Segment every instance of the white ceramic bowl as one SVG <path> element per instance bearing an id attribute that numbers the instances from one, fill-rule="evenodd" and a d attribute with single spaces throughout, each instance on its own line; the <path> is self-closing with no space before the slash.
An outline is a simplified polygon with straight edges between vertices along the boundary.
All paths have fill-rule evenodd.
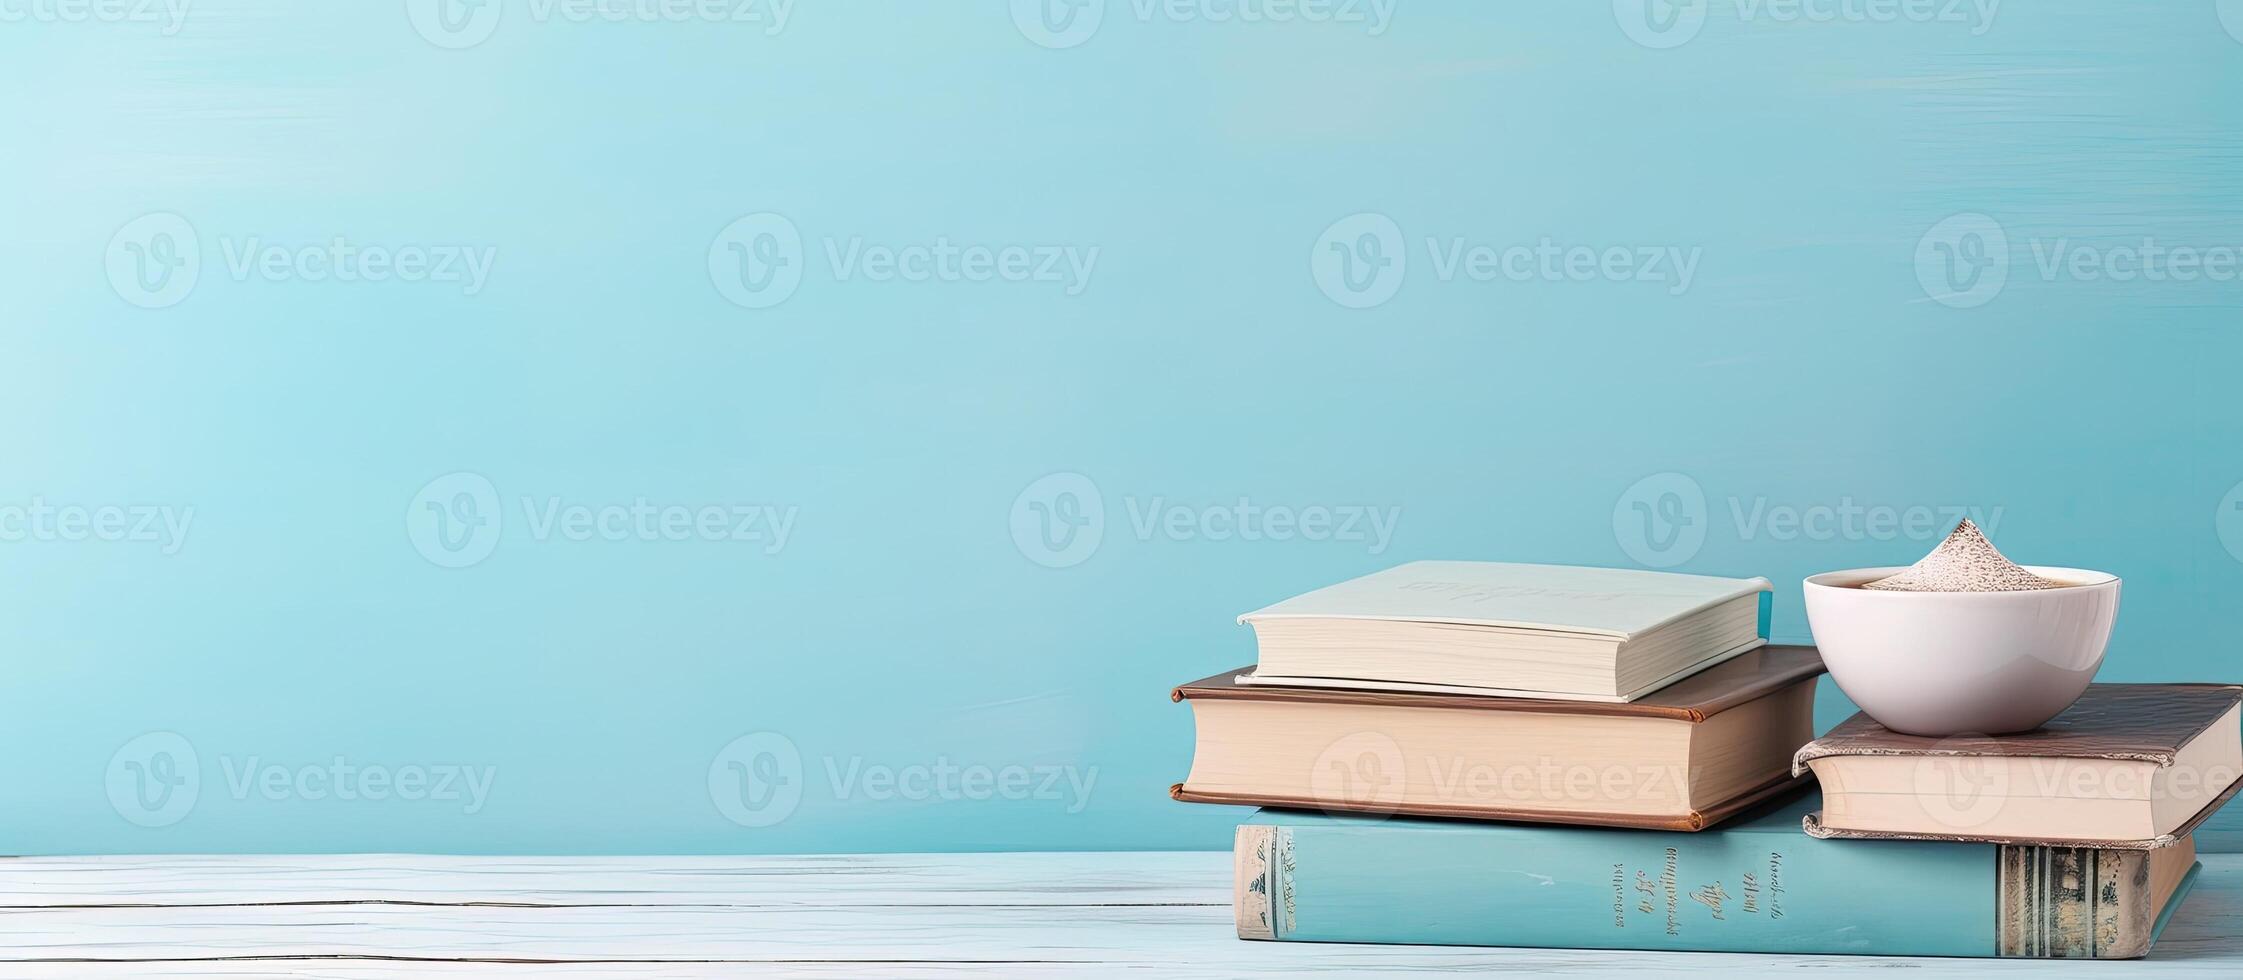
<path id="1" fill-rule="evenodd" d="M 2083 693 L 2102 661 L 2119 605 L 2120 579 L 2106 573 L 2078 569 L 2026 566 L 2033 574 L 2067 584 L 2062 588 L 2007 592 L 1898 592 L 1860 589 L 1858 585 L 1899 572 L 1901 567 L 1869 568 L 1823 573 L 1804 580 L 1805 607 L 1814 639 L 1836 683 L 1855 704 L 1887 728 L 1914 735 L 2001 734 L 2032 730 L 2059 713 Z"/>

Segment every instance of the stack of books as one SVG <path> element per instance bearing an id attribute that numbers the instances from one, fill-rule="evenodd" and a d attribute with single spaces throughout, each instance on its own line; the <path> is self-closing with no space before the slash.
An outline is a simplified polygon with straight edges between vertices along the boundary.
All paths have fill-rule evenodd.
<path id="1" fill-rule="evenodd" d="M 2143 955 L 2187 892 L 2197 868 L 2188 832 L 2235 793 L 2243 763 L 2234 686 L 2100 685 L 2042 731 L 1992 740 L 1925 739 L 1891 733 L 1861 715 L 1815 740 L 1811 706 L 1822 663 L 1813 648 L 1767 645 L 1768 582 L 1640 571 L 1464 562 L 1417 562 L 1316 591 L 1241 617 L 1260 639 L 1259 663 L 1177 687 L 1172 696 L 1192 705 L 1198 736 L 1191 772 L 1170 794 L 1186 802 L 1264 806 L 1234 836 L 1236 931 L 1244 939 L 1746 952 L 2121 958 Z"/>

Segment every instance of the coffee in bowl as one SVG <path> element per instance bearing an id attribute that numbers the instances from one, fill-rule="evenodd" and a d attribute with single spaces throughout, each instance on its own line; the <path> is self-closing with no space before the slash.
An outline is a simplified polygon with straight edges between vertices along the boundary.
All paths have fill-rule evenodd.
<path id="1" fill-rule="evenodd" d="M 1965 517 L 1947 538 L 1922 559 L 1902 572 L 1862 584 L 1861 588 L 1884 591 L 1935 592 L 1981 592 L 2026 591 L 2060 587 L 2059 583 L 2037 575 L 2010 561 L 2000 553 L 1972 521 Z"/>
<path id="2" fill-rule="evenodd" d="M 1835 682 L 1866 713 L 1892 730 L 1918 735 L 1999 734 L 2030 730 L 2054 717 L 2083 693 L 2100 665 L 2116 615 L 2120 582 L 2116 576 L 2082 569 L 2016 565 L 2000 554 L 1975 526 L 1966 520 L 1925 559 L 1905 568 L 1869 568 L 1823 573 L 1804 580 L 1809 625 Z"/>

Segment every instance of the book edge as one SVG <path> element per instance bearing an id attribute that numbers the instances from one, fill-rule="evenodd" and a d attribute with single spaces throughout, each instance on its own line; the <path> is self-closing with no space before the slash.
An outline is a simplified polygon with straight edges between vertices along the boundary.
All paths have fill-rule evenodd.
<path id="1" fill-rule="evenodd" d="M 1234 919 L 1238 938 L 1245 940 L 1277 940 L 1276 921 L 1274 917 L 1276 883 L 1272 877 L 1271 846 L 1281 827 L 1269 824 L 1241 824 L 1234 835 Z"/>
<path id="2" fill-rule="evenodd" d="M 1819 759 L 1852 756 L 1983 756 L 1988 754 L 1963 747 L 1942 749 L 1935 746 L 1917 747 L 1857 746 L 1846 743 L 1865 736 L 1843 730 L 1859 720 L 1877 724 L 1866 712 L 1857 711 L 1828 732 L 1800 747 L 1794 754 L 1794 773 L 1801 772 L 1810 763 Z M 2174 748 L 2151 751 L 2126 750 L 2100 753 L 2023 753 L 2018 758 L 2080 759 L 2149 762 L 2165 767 L 2171 766 L 2179 751 L 2203 735 L 2238 704 L 2243 704 L 2243 685 L 2218 684 L 2157 683 L 2130 686 L 2222 690 L 2230 692 L 2231 701 L 2228 707 L 2214 713 L 2201 725 L 2191 730 Z M 1995 740 L 2002 736 L 1985 736 Z"/>
<path id="3" fill-rule="evenodd" d="M 2147 955 L 2161 938 L 2173 915 L 2193 889 L 2203 869 L 2202 861 L 2194 861 L 2169 899 L 2155 917 L 2143 955 Z"/>
<path id="4" fill-rule="evenodd" d="M 1526 689 L 1494 688 L 1291 675 L 1266 675 L 1256 669 L 1232 675 L 1233 684 L 1245 686 L 1290 687 L 1330 690 L 1360 690 L 1412 694 L 1451 695 L 1519 700 L 1561 701 L 1606 704 L 1631 704 L 1686 679 L 1769 645 L 1765 638 L 1756 637 L 1738 646 L 1692 663 L 1632 691 L 1616 695 L 1538 691 Z M 1684 707 L 1693 721 L 1703 720 L 1704 712 Z"/>
<path id="5" fill-rule="evenodd" d="M 2070 839 L 2051 839 L 2041 840 L 1927 833 L 1908 833 L 1885 831 L 1859 831 L 1830 828 L 1819 823 L 1820 811 L 1808 814 L 1803 821 L 1803 828 L 1809 835 L 1829 839 L 1893 839 L 2102 848 L 2112 849 L 2152 850 L 2170 846 L 2192 833 L 2243 791 L 2243 775 L 2230 781 L 2222 791 L 2170 832 L 2156 837 L 2114 841 Z M 1795 761 L 1793 773 L 1795 778 L 1802 774 Z"/>
<path id="6" fill-rule="evenodd" d="M 1455 562 L 1463 564 L 1497 564 L 1524 567 L 1577 568 L 1655 576 L 1687 578 L 1728 583 L 1730 590 L 1697 601 L 1694 605 L 1632 629 L 1612 629 L 1562 624 L 1483 618 L 1400 616 L 1355 613 L 1274 611 L 1280 606 L 1317 592 L 1417 565 L 1439 563 L 1430 559 L 1406 563 L 1323 586 L 1238 615 L 1237 623 L 1250 626 L 1258 619 L 1292 619 L 1311 618 L 1445 624 L 1514 629 L 1608 638 L 1624 641 L 1716 606 L 1749 595 L 1775 592 L 1773 582 L 1765 577 L 1738 578 L 1599 566 L 1538 565 L 1531 563 L 1485 562 Z"/>
<path id="7" fill-rule="evenodd" d="M 1368 802 L 1327 801 L 1260 794 L 1202 792 L 1181 783 L 1171 784 L 1169 798 L 1183 803 L 1246 806 L 1360 816 L 1453 819 L 1567 826 L 1590 826 L 1694 833 L 1718 827 L 1738 815 L 1805 787 L 1807 781 L 1781 774 L 1717 804 L 1669 814 L 1628 814 L 1565 812 L 1494 806 L 1397 805 Z"/>
<path id="8" fill-rule="evenodd" d="M 2070 839 L 2038 839 L 2015 837 L 1979 836 L 1917 832 L 1865 831 L 1829 827 L 1821 822 L 1819 809 L 1802 817 L 1802 829 L 1810 837 L 1829 840 L 1895 840 L 1982 844 L 2009 846 L 2141 851 L 2159 850 L 2176 844 L 2187 834 L 2181 831 L 2171 834 L 2148 838 L 2100 840 Z"/>
<path id="9" fill-rule="evenodd" d="M 1673 704 L 1642 700 L 1624 702 L 1558 700 L 1545 697 L 1519 698 L 1472 694 L 1445 694 L 1260 683 L 1237 684 L 1236 677 L 1254 669 L 1250 664 L 1171 688 L 1171 702 L 1208 699 L 1276 700 L 1478 710 L 1505 710 L 1532 713 L 1616 715 L 1670 719 L 1698 723 L 1719 713 L 1780 691 L 1791 685 L 1828 672 L 1814 646 L 1762 643 L 1704 668 L 1675 684 L 1695 683 L 1704 675 L 1757 652 L 1797 660 L 1779 669 L 1763 669 L 1727 693 L 1688 704 Z"/>

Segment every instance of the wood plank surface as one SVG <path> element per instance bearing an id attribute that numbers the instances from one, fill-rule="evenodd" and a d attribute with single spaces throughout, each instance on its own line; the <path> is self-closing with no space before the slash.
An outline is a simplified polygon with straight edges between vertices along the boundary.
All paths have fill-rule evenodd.
<path id="1" fill-rule="evenodd" d="M 2089 963 L 1250 943 L 1232 938 L 1226 854 L 1207 852 L 763 857 L 524 858 L 387 855 L 12 858 L 0 860 L 0 973 L 9 977 L 439 977 L 485 975 L 588 977 L 806 976 L 1228 976 L 1329 971 L 1359 975 L 1537 971 L 1589 976 L 1629 973 L 1732 974 L 1812 967 L 1826 977 L 1906 969 L 1909 976 L 2243 976 L 2243 855 L 2207 855 L 2202 880 L 2148 961 Z"/>

